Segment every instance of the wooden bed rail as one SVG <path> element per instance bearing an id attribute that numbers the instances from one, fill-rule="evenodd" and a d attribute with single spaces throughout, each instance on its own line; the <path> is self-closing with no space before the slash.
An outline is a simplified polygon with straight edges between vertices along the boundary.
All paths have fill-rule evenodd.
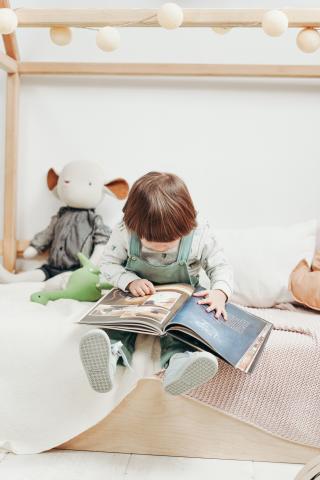
<path id="1" fill-rule="evenodd" d="M 16 254 L 18 257 L 22 257 L 24 251 L 28 246 L 30 242 L 27 240 L 17 240 L 16 243 Z M 0 257 L 3 256 L 4 251 L 3 244 L 3 240 L 0 240 Z"/>
<path id="2" fill-rule="evenodd" d="M 107 25 L 111 26 L 132 27 L 160 27 L 157 18 L 157 9 L 97 9 L 93 8 L 81 9 L 38 9 L 20 8 L 16 10 L 19 27 L 34 27 L 39 28 L 55 26 L 86 27 L 103 27 Z M 205 27 L 220 26 L 250 28 L 255 27 L 261 27 L 262 18 L 264 13 L 270 9 L 238 9 L 190 8 L 183 9 L 184 19 L 181 27 Z M 312 27 L 320 27 L 320 8 L 283 8 L 282 11 L 286 13 L 289 21 L 289 27 L 295 28 Z"/>
<path id="3" fill-rule="evenodd" d="M 320 65 L 275 65 L 217 64 L 207 64 L 151 63 L 74 63 L 52 62 L 23 62 L 19 64 L 19 73 L 25 75 L 97 75 L 142 76 L 179 76 L 212 77 L 272 77 L 295 78 L 320 78 Z"/>

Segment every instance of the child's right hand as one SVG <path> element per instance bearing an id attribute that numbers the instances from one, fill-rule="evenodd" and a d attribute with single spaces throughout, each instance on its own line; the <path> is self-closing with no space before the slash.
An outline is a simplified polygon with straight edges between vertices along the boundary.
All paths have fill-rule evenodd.
<path id="1" fill-rule="evenodd" d="M 139 280 L 135 280 L 130 283 L 129 284 L 127 288 L 133 296 L 143 296 L 153 294 L 155 293 L 155 289 L 153 284 L 149 281 L 146 279 L 137 279 Z"/>

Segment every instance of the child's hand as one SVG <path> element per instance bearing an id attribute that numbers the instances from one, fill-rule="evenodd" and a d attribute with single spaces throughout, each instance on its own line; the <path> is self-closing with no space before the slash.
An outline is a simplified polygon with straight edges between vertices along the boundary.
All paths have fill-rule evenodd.
<path id="1" fill-rule="evenodd" d="M 132 295 L 137 297 L 142 296 L 153 294 L 155 293 L 155 289 L 153 284 L 149 281 L 145 279 L 138 279 L 140 280 L 135 280 L 130 283 L 129 283 L 128 287 L 127 287 Z"/>
<path id="2" fill-rule="evenodd" d="M 204 290 L 194 293 L 194 296 L 199 297 L 206 297 L 196 303 L 201 304 L 207 304 L 210 306 L 205 310 L 208 312 L 215 310 L 215 317 L 218 318 L 222 315 L 225 320 L 227 320 L 227 313 L 225 308 L 225 304 L 227 300 L 226 294 L 221 290 Z"/>

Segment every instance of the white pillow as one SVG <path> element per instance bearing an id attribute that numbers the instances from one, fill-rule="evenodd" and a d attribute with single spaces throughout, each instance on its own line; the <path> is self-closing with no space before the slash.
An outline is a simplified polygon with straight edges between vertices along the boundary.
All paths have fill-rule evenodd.
<path id="1" fill-rule="evenodd" d="M 267 227 L 236 229 L 215 229 L 216 238 L 223 248 L 234 270 L 234 293 L 230 301 L 246 306 L 257 307 L 270 307 L 280 303 L 294 300 L 288 289 L 288 282 L 290 274 L 300 260 L 306 259 L 310 264 L 315 250 L 317 222 L 313 220 L 305 223 L 297 224 L 287 227 Z"/>

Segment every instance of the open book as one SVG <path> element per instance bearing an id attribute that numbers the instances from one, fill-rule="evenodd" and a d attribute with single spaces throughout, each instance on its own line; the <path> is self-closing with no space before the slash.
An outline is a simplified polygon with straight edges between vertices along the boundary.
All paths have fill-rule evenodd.
<path id="1" fill-rule="evenodd" d="M 272 324 L 232 304 L 227 304 L 228 319 L 224 320 L 222 316 L 217 320 L 212 313 L 206 312 L 207 305 L 198 305 L 199 298 L 192 296 L 195 290 L 192 286 L 185 284 L 156 285 L 156 294 L 140 297 L 135 297 L 128 293 L 116 288 L 111 290 L 98 301 L 78 322 L 108 329 L 121 330 L 154 335 L 162 335 L 169 334 L 191 346 L 199 350 L 204 350 L 215 354 L 233 366 L 245 372 L 249 372 L 272 328 Z"/>

